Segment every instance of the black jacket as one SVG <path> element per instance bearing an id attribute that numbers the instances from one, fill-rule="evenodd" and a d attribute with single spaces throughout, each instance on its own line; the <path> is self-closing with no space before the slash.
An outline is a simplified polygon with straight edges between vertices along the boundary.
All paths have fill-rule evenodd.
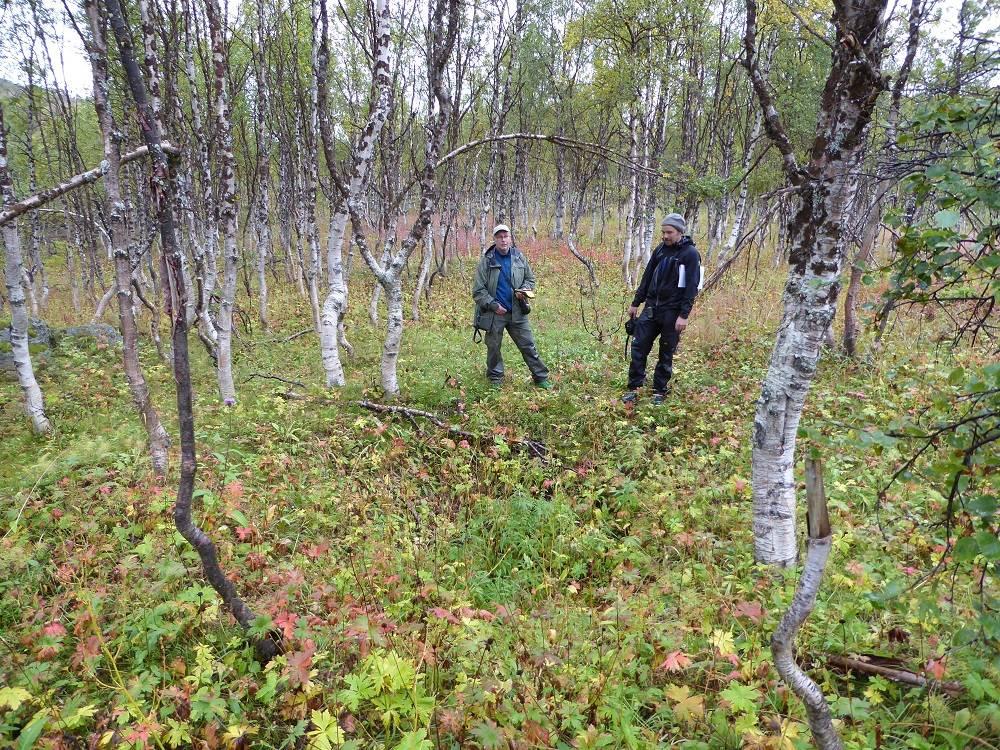
<path id="1" fill-rule="evenodd" d="M 668 311 L 677 311 L 681 317 L 687 318 L 690 313 L 701 282 L 701 271 L 700 256 L 691 238 L 685 235 L 678 243 L 672 246 L 661 243 L 654 251 L 646 267 L 632 303 L 635 308 L 645 302 L 647 307 L 654 312 Z"/>

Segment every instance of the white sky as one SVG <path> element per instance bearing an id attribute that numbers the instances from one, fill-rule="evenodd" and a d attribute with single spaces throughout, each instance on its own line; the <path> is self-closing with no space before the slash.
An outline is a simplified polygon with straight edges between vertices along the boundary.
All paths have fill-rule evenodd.
<path id="1" fill-rule="evenodd" d="M 50 81 L 54 79 L 67 86 L 73 95 L 89 97 L 92 87 L 90 68 L 84 49 L 75 30 L 67 20 L 65 10 L 60 0 L 41 0 L 41 5 L 50 11 L 58 21 L 55 25 L 56 38 L 48 40 L 52 66 L 49 68 L 40 44 L 31 38 L 30 30 L 15 29 L 18 19 L 27 17 L 27 3 L 17 0 L 0 4 L 0 77 L 24 85 L 27 79 L 23 65 L 28 53 L 28 44 L 34 41 L 36 58 L 47 70 L 46 75 Z M 941 20 L 932 31 L 939 42 L 946 42 L 954 35 L 961 0 L 940 0 Z M 994 14 L 985 25 L 987 29 L 995 31 L 1000 23 L 1000 14 Z M 903 0 L 891 0 L 904 13 L 908 4 Z M 229 13 L 234 13 L 239 3 L 234 1 Z M 69 7 L 76 7 L 76 1 L 70 0 Z"/>

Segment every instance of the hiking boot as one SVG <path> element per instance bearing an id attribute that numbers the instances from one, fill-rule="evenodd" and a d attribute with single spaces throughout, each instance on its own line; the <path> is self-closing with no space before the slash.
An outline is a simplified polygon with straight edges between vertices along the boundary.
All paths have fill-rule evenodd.
<path id="1" fill-rule="evenodd" d="M 653 395 L 652 402 L 653 405 L 660 405 L 664 403 L 667 394 L 658 392 Z"/>
<path id="2" fill-rule="evenodd" d="M 627 391 L 621 398 L 621 402 L 626 405 L 633 404 L 637 401 L 638 395 L 635 391 Z"/>
<path id="3" fill-rule="evenodd" d="M 500 390 L 503 384 L 503 380 L 494 380 L 490 379 L 489 382 L 489 387 L 494 390 Z"/>
<path id="4" fill-rule="evenodd" d="M 534 382 L 536 386 L 544 390 L 552 390 L 554 387 L 552 382 L 547 379 L 542 379 L 544 380 Z"/>

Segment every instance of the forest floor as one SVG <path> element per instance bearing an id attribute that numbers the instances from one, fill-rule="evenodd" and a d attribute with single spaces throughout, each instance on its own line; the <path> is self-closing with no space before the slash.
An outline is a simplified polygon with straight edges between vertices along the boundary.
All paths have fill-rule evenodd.
<path id="1" fill-rule="evenodd" d="M 382 332 L 367 321 L 368 282 L 357 268 L 348 332 L 357 354 L 345 362 L 349 384 L 336 392 L 324 391 L 316 336 L 291 337 L 308 326 L 308 304 L 286 290 L 272 300 L 272 331 L 241 330 L 236 348 L 237 405 L 219 404 L 211 362 L 192 337 L 199 463 L 195 518 L 219 545 L 221 562 L 259 618 L 252 635 L 281 630 L 287 652 L 264 667 L 203 578 L 197 556 L 172 527 L 177 454 L 166 486 L 154 483 L 116 348 L 65 340 L 38 372 L 55 433 L 47 439 L 31 437 L 16 382 L 0 382 L 0 651 L 0 745 L 63 747 L 644 748 L 804 748 L 810 746 L 801 703 L 782 687 L 770 662 L 769 637 L 795 589 L 795 572 L 776 573 L 753 565 L 749 449 L 754 407 L 778 320 L 783 270 L 746 275 L 741 266 L 721 288 L 698 300 L 677 361 L 673 395 L 659 408 L 644 397 L 633 411 L 619 404 L 626 368 L 621 317 L 627 298 L 610 257 L 604 258 L 598 296 L 580 297 L 581 267 L 565 251 L 527 247 L 540 285 L 533 320 L 540 351 L 553 373 L 554 391 L 536 390 L 510 341 L 505 342 L 508 382 L 495 392 L 484 381 L 485 348 L 471 341 L 470 260 L 454 262 L 416 323 L 407 322 L 399 368 L 404 405 L 433 412 L 472 437 L 451 434 L 427 420 L 367 412 L 357 401 L 381 401 L 378 374 Z M 896 330 L 879 360 L 863 364 L 825 355 L 803 422 L 800 450 L 822 454 L 836 540 L 817 610 L 801 632 L 799 658 L 828 694 L 848 748 L 1000 747 L 1000 676 L 993 653 L 970 631 L 979 599 L 977 569 L 959 566 L 910 590 L 937 563 L 945 541 L 940 493 L 917 480 L 893 486 L 879 504 L 878 491 L 901 463 L 898 449 L 873 446 L 864 435 L 945 390 L 957 354 L 935 345 L 933 324 L 915 320 Z M 872 654 L 920 676 L 957 683 L 951 692 L 914 687 L 876 676 L 848 676 L 830 667 L 827 657 Z M 143 359 L 156 402 L 173 436 L 177 429 L 171 373 L 144 340 Z M 78 322 L 57 289 L 49 322 Z M 545 444 L 543 458 L 524 451 L 524 438 Z"/>

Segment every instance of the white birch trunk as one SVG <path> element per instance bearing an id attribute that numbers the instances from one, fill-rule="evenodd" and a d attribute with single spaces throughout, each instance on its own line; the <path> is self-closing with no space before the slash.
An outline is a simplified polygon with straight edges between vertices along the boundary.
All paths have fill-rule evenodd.
<path id="1" fill-rule="evenodd" d="M 753 532 L 756 561 L 786 567 L 796 561 L 794 461 L 799 421 L 817 368 L 825 334 L 835 314 L 845 250 L 844 232 L 845 214 L 857 190 L 858 170 L 865 146 L 865 133 L 880 90 L 877 81 L 881 52 L 880 30 L 886 0 L 869 0 L 837 11 L 837 36 L 863 39 L 868 48 L 870 66 L 858 65 L 855 51 L 839 41 L 832 50 L 833 61 L 818 118 L 813 156 L 807 168 L 800 169 L 758 67 L 749 63 L 753 85 L 768 118 L 768 132 L 784 156 L 788 178 L 796 187 L 788 230 L 790 269 L 784 295 L 784 312 L 756 408 L 752 444 Z M 754 48 L 756 4 L 748 0 L 746 48 Z"/>
<path id="2" fill-rule="evenodd" d="M 381 361 L 381 381 L 384 392 L 389 397 L 396 397 L 400 391 L 397 374 L 397 367 L 403 332 L 403 297 L 401 273 L 402 267 L 392 269 L 396 272 L 391 282 L 386 288 L 386 300 L 387 312 L 386 335 L 384 340 Z"/>
<path id="3" fill-rule="evenodd" d="M 226 46 L 224 37 L 222 12 L 216 0 L 206 0 L 212 47 L 212 59 L 215 76 L 215 122 L 221 168 L 220 175 L 219 207 L 224 243 L 224 269 L 218 318 L 217 340 L 218 356 L 217 372 L 220 396 L 225 403 L 236 402 L 236 393 L 232 370 L 233 309 L 235 302 L 238 260 L 235 158 L 233 152 L 231 119 L 226 77 Z"/>
<path id="4" fill-rule="evenodd" d="M 29 322 L 22 279 L 24 273 L 19 234 L 15 222 L 9 221 L 0 227 L 5 246 L 5 281 L 7 289 L 7 300 L 11 313 L 10 339 L 17 376 L 24 395 L 25 407 L 36 433 L 43 434 L 51 432 L 51 425 L 45 414 L 42 394 L 34 375 L 28 343 Z M 4 209 L 8 209 L 14 202 L 13 184 L 9 173 L 3 107 L 0 103 L 0 195 Z"/>
<path id="5" fill-rule="evenodd" d="M 391 56 L 388 0 L 378 0 L 376 11 L 378 20 L 373 77 L 377 90 L 370 116 L 360 136 L 352 157 L 352 169 L 347 182 L 347 195 L 331 216 L 327 250 L 328 289 L 319 318 L 319 333 L 322 359 L 327 387 L 339 387 L 346 384 L 338 347 L 345 340 L 343 319 L 347 309 L 348 295 L 347 280 L 343 262 L 343 245 L 348 215 L 347 201 L 358 200 L 367 186 L 374 157 L 375 145 L 389 115 L 391 103 Z M 325 5 L 321 9 L 321 38 L 316 63 L 317 102 L 319 109 L 319 125 L 327 157 L 328 169 L 335 169 L 332 132 L 326 95 L 328 57 L 327 22 Z"/>
<path id="6" fill-rule="evenodd" d="M 434 234 L 431 228 L 426 234 L 425 238 L 418 277 L 413 294 L 411 309 L 411 319 L 418 322 L 420 318 L 419 308 L 421 295 L 423 294 L 429 274 L 431 260 L 434 255 Z"/>

